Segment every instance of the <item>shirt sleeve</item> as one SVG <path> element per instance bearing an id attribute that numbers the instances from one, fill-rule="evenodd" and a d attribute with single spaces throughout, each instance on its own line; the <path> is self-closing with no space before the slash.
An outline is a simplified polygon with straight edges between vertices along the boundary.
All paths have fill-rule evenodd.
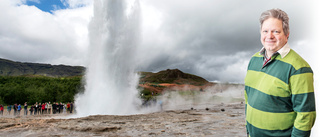
<path id="1" fill-rule="evenodd" d="M 293 109 L 296 114 L 296 118 L 294 122 L 294 126 L 292 132 L 292 137 L 309 137 L 310 135 L 311 129 L 313 126 L 315 121 L 316 115 L 315 98 L 314 93 L 313 78 L 313 74 L 311 68 L 302 68 L 298 70 L 290 77 L 290 86 L 292 94 L 291 101 L 292 101 Z"/>

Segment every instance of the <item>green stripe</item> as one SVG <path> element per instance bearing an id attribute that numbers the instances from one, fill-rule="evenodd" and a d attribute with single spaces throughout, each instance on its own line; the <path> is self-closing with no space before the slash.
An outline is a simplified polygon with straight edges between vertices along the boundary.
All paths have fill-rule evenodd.
<path id="1" fill-rule="evenodd" d="M 292 136 L 295 137 L 309 137 L 311 132 L 312 131 L 303 131 L 298 129 L 294 127 L 293 126 Z"/>
<path id="2" fill-rule="evenodd" d="M 260 71 L 263 65 L 264 60 L 263 57 L 252 57 L 249 64 L 248 69 L 249 70 L 251 70 Z"/>
<path id="3" fill-rule="evenodd" d="M 277 59 L 292 65 L 296 70 L 298 70 L 303 67 L 310 67 L 308 63 L 299 55 L 293 50 L 291 48 L 291 50 L 285 58 L 280 58 L 282 57 L 277 58 Z"/>
<path id="4" fill-rule="evenodd" d="M 290 72 L 296 71 L 295 70 L 290 64 L 283 62 L 279 60 L 273 60 L 273 62 L 271 62 L 263 68 L 262 67 L 263 61 L 263 57 L 253 57 L 251 61 L 256 62 L 254 63 L 250 63 L 248 70 L 251 70 L 263 72 L 267 74 L 275 77 L 281 80 L 287 84 L 289 83 L 289 81 Z M 292 71 L 287 71 L 290 70 L 293 69 Z"/>
<path id="5" fill-rule="evenodd" d="M 293 110 L 292 108 L 291 97 L 281 97 L 269 95 L 262 92 L 253 88 L 246 86 L 245 87 L 247 96 L 251 99 L 249 101 L 248 99 L 248 104 L 254 108 L 258 109 L 259 110 L 267 112 L 280 113 L 292 112 Z"/>
<path id="6" fill-rule="evenodd" d="M 263 71 L 267 74 L 275 77 L 281 80 L 287 84 L 289 83 L 289 78 L 290 74 L 288 70 L 290 70 L 292 68 L 291 65 L 284 62 L 278 60 L 274 60 L 273 62 L 269 64 L 265 67 L 264 67 L 262 71 Z"/>
<path id="7" fill-rule="evenodd" d="M 293 94 L 300 94 L 314 92 L 313 79 L 313 73 L 302 73 L 304 74 L 295 75 L 291 76 L 290 80 L 291 92 Z"/>
<path id="8" fill-rule="evenodd" d="M 248 70 L 261 71 L 263 64 L 264 60 L 263 57 L 252 57 L 250 61 L 248 66 Z"/>
<path id="9" fill-rule="evenodd" d="M 268 64 L 266 67 L 262 68 L 262 65 L 264 61 L 263 56 L 253 56 L 250 62 L 256 62 L 254 63 L 250 63 L 248 69 L 249 70 L 260 71 L 265 72 L 265 73 L 278 78 L 288 84 L 290 82 L 288 81 L 290 76 L 299 74 L 308 73 L 313 73 L 312 69 L 309 67 L 302 67 L 297 70 L 288 62 L 284 62 L 284 60 L 280 58 L 280 56 L 277 57 L 273 62 Z"/>
<path id="10" fill-rule="evenodd" d="M 293 123 L 296 117 L 296 113 L 295 112 L 283 113 L 273 113 L 261 111 L 250 106 L 250 104 L 247 104 L 247 113 L 246 120 L 254 126 L 261 129 L 272 130 L 285 130 L 292 127 L 293 125 Z"/>
<path id="11" fill-rule="evenodd" d="M 306 73 L 313 73 L 312 69 L 309 67 L 303 67 L 291 73 L 291 77 L 293 75 L 296 75 Z"/>
<path id="12" fill-rule="evenodd" d="M 248 86 L 256 89 L 266 94 L 276 96 L 283 97 L 287 97 L 291 96 L 291 94 L 289 90 L 289 86 L 285 83 L 279 79 L 275 78 L 274 77 L 269 75 L 262 72 L 252 71 L 253 70 L 248 70 L 247 73 L 247 75 L 245 79 L 246 86 Z"/>
<path id="13" fill-rule="evenodd" d="M 258 128 L 254 126 L 248 122 L 245 123 L 247 123 L 247 127 L 246 125 L 248 131 L 249 131 L 251 137 L 291 137 L 292 128 L 291 127 L 287 129 L 283 130 L 267 130 Z"/>
<path id="14" fill-rule="evenodd" d="M 314 111 L 316 110 L 315 103 L 315 97 L 313 92 L 309 93 L 301 94 L 292 95 L 292 101 L 294 105 L 294 107 L 293 105 L 295 111 L 300 112 L 309 112 Z"/>
<path id="15" fill-rule="evenodd" d="M 314 111 L 312 112 L 298 112 L 297 115 L 296 119 L 294 123 L 294 127 L 302 131 L 310 131 L 314 124 L 314 123 L 316 116 L 316 112 Z"/>

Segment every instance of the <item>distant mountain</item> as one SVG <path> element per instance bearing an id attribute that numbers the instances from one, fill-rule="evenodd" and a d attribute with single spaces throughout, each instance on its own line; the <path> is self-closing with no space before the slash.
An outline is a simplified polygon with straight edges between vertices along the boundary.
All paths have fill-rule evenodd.
<path id="1" fill-rule="evenodd" d="M 62 77 L 79 76 L 83 76 L 85 72 L 85 67 L 79 66 L 54 65 L 47 64 L 31 63 L 27 63 L 17 62 L 0 58 L 0 76 L 25 76 L 36 75 L 52 77 Z M 183 84 L 195 85 L 199 86 L 208 84 L 209 82 L 203 78 L 198 76 L 182 72 L 178 69 L 168 69 L 166 70 L 160 71 L 156 73 L 148 72 L 138 72 L 140 75 L 140 83 L 162 83 Z"/>
<path id="2" fill-rule="evenodd" d="M 45 64 L 33 63 L 29 63 L 15 62 L 10 60 L 2 59 L 0 57 L 0 76 L 12 76 L 31 75 L 37 75 L 53 77 L 60 77 L 79 76 L 84 75 L 85 69 L 85 67 L 79 66 L 56 65 Z"/>

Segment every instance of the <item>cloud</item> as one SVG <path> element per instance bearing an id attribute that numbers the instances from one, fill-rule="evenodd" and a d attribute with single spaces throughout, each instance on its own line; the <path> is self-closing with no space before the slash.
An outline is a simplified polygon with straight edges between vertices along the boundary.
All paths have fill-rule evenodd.
<path id="1" fill-rule="evenodd" d="M 162 1 L 150 0 L 147 1 L 142 1 L 143 26 L 143 42 L 140 50 L 139 48 L 141 61 L 139 65 L 142 70 L 157 71 L 169 68 L 178 68 L 185 72 L 199 75 L 209 80 L 223 80 L 237 82 L 243 81 L 245 75 L 247 63 L 252 55 L 261 49 L 259 29 L 259 17 L 262 12 L 268 9 L 275 8 L 280 8 L 284 10 L 289 14 L 291 23 L 291 35 L 289 41 L 293 47 L 299 46 L 295 44 L 299 41 L 309 41 L 308 31 L 310 30 L 302 20 L 310 20 L 310 15 L 311 11 L 307 9 L 297 11 L 296 9 L 306 6 L 310 6 L 312 3 L 295 1 L 288 6 L 287 1 L 276 2 L 272 4 L 266 1 L 252 2 L 254 1 L 232 1 L 234 0 L 220 1 L 203 0 L 186 2 L 179 0 L 171 1 L 167 0 Z"/>
<path id="2" fill-rule="evenodd" d="M 90 5 L 92 5 L 93 1 L 94 0 L 60 0 L 62 4 L 63 3 L 65 6 L 69 6 L 71 8 L 75 8 L 84 7 Z"/>
<path id="3" fill-rule="evenodd" d="M 77 9 L 69 9 L 56 11 L 52 14 L 44 12 L 33 6 L 19 5 L 18 7 L 19 2 L 15 3 L 5 0 L 0 4 L 0 16 L 1 20 L 0 25 L 0 41 L 1 45 L 0 56 L 2 58 L 8 58 L 13 60 L 31 62 L 41 62 L 57 64 L 74 64 L 72 65 L 82 64 L 83 56 L 85 53 L 85 49 L 88 45 L 87 34 L 87 25 L 92 15 L 92 9 L 90 6 Z M 69 57 L 68 61 L 62 60 Z"/>
<path id="4" fill-rule="evenodd" d="M 307 61 L 309 60 L 308 51 L 304 50 L 305 44 L 312 43 L 310 39 L 313 31 L 311 24 L 315 7 L 313 2 L 287 1 L 252 1 L 246 0 L 242 1 L 230 0 L 221 1 L 215 0 L 204 0 L 190 1 L 186 2 L 181 0 L 140 0 L 142 16 L 142 36 L 141 45 L 137 48 L 135 57 L 138 59 L 137 63 L 137 71 L 158 71 L 170 68 L 177 68 L 187 73 L 195 74 L 203 77 L 211 81 L 217 80 L 219 81 L 242 82 L 245 76 L 247 63 L 252 55 L 256 52 L 261 49 L 259 29 L 259 17 L 262 12 L 268 9 L 275 8 L 281 8 L 289 14 L 291 31 L 290 36 L 289 43 L 293 49 L 297 49 Z M 17 0 L 2 0 L 0 6 L 0 45 L 1 43 L 0 57 L 20 61 L 50 63 L 55 64 L 86 65 L 87 53 L 89 47 L 88 29 L 87 27 L 93 14 L 92 0 L 61 0 L 65 5 L 69 5 L 69 9 L 63 9 L 54 11 L 50 14 L 42 11 L 35 7 L 23 5 L 23 1 Z"/>
<path id="5" fill-rule="evenodd" d="M 26 3 L 28 1 L 40 4 L 41 3 L 40 0 L 20 0 L 24 3 Z"/>
<path id="6" fill-rule="evenodd" d="M 244 0 L 240 1 L 236 0 L 192 0 L 187 2 L 182 0 L 141 0 L 142 22 L 142 39 L 141 44 L 137 49 L 137 71 L 158 71 L 170 68 L 177 68 L 185 72 L 201 76 L 211 81 L 218 80 L 218 81 L 243 82 L 246 71 L 246 67 L 251 56 L 261 48 L 258 20 L 261 12 L 273 8 L 280 8 L 287 12 L 290 18 L 290 33 L 289 44 L 296 51 L 310 64 L 314 71 L 315 85 L 316 91 L 319 91 L 320 74 L 320 66 L 318 62 L 319 54 L 316 52 L 319 51 L 319 16 L 317 15 L 319 2 L 291 0 L 275 1 L 264 0 L 256 1 Z M 69 5 L 69 9 L 64 9 L 53 11 L 52 14 L 44 12 L 33 6 L 25 6 L 26 0 L 1 0 L 0 7 L 0 57 L 17 61 L 58 64 L 81 65 L 86 65 L 86 58 L 89 45 L 88 31 L 87 27 L 93 14 L 92 0 L 60 0 L 65 5 Z M 312 130 L 316 134 L 318 130 Z M 316 98 L 320 95 L 316 93 Z"/>

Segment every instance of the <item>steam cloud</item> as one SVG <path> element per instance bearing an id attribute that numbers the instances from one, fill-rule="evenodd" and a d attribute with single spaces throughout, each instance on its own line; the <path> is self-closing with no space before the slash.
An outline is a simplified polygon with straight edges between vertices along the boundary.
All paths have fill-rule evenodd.
<path id="1" fill-rule="evenodd" d="M 126 114 L 133 114 L 138 112 L 137 106 L 141 104 L 137 95 L 138 92 L 136 88 L 138 81 L 138 76 L 135 72 L 135 50 L 140 41 L 140 10 L 138 1 L 135 2 L 131 9 L 128 9 L 124 1 L 114 0 L 103 0 L 105 1 L 96 0 L 94 3 L 94 16 L 89 26 L 89 36 L 90 40 L 89 63 L 85 78 L 85 92 L 77 96 L 75 104 L 77 113 L 80 116 L 84 116 L 96 114 L 121 115 Z"/>

